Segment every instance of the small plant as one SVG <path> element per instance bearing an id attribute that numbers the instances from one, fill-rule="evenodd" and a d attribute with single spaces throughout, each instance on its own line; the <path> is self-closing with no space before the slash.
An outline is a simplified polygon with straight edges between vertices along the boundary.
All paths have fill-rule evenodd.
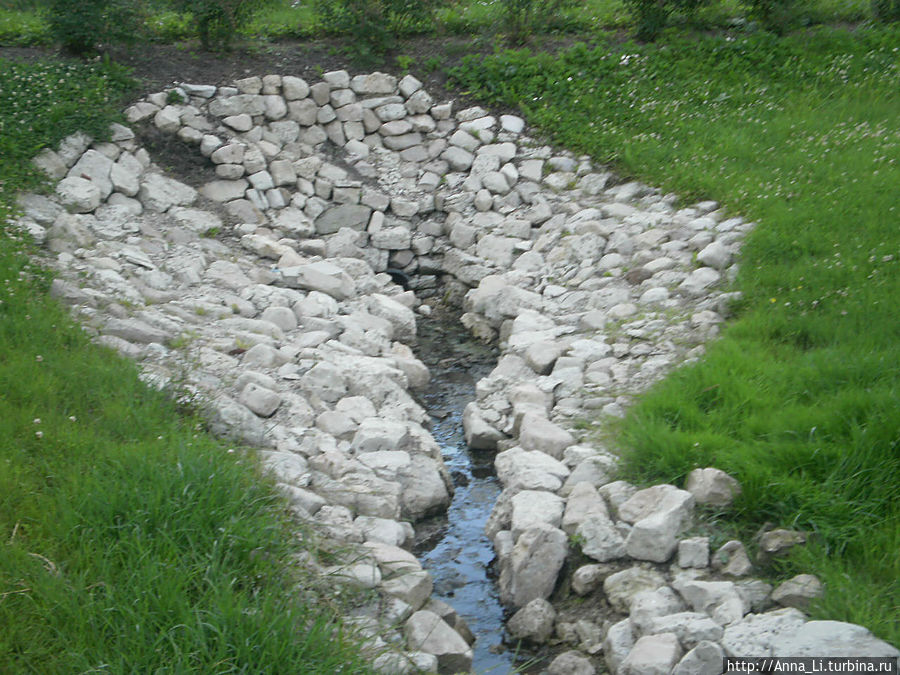
<path id="1" fill-rule="evenodd" d="M 433 56 L 426 59 L 423 63 L 423 69 L 427 72 L 436 72 L 441 68 L 442 62 L 441 58 L 438 56 Z"/>
<path id="2" fill-rule="evenodd" d="M 396 58 L 397 66 L 401 71 L 408 72 L 414 60 L 412 56 L 406 55 L 398 55 Z"/>
<path id="3" fill-rule="evenodd" d="M 170 105 L 177 105 L 185 103 L 185 100 L 182 94 L 176 89 L 172 89 L 167 92 L 166 103 Z"/>

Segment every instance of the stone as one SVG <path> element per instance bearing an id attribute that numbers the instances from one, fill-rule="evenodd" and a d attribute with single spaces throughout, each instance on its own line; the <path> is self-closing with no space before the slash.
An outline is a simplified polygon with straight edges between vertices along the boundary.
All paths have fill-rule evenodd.
<path id="1" fill-rule="evenodd" d="M 290 287 L 325 293 L 339 300 L 344 300 L 355 295 L 355 284 L 352 278 L 338 266 L 326 261 L 315 262 L 281 269 L 281 273 L 285 283 Z"/>
<path id="2" fill-rule="evenodd" d="M 734 499 L 742 492 L 738 481 L 721 470 L 714 468 L 707 468 L 703 469 L 694 469 L 688 474 L 685 489 L 693 495 L 696 503 L 719 507 L 725 507 L 730 506 Z"/>
<path id="3" fill-rule="evenodd" d="M 157 343 L 162 344 L 169 342 L 170 336 L 166 332 L 138 319 L 119 319 L 113 318 L 108 321 L 104 327 L 103 332 L 108 335 L 112 335 L 128 341 L 143 344 Z"/>
<path id="4" fill-rule="evenodd" d="M 547 675 L 596 675 L 596 670 L 588 657 L 577 651 L 571 650 L 558 655 L 550 664 L 547 669 Z"/>
<path id="5" fill-rule="evenodd" d="M 412 615 L 404 625 L 404 633 L 410 648 L 414 650 L 419 650 L 435 655 L 438 660 L 438 672 L 448 674 L 469 671 L 472 663 L 473 653 L 471 649 L 464 639 L 436 614 L 426 610 L 420 610 Z"/>
<path id="6" fill-rule="evenodd" d="M 600 562 L 606 562 L 624 557 L 626 553 L 626 544 L 619 532 L 607 516 L 595 514 L 589 516 L 576 528 L 575 535 L 581 543 L 581 551 L 589 557 Z"/>
<path id="7" fill-rule="evenodd" d="M 626 540 L 626 552 L 633 558 L 655 562 L 664 562 L 669 559 L 678 546 L 678 535 L 691 524 L 693 513 L 693 497 L 687 492 L 670 485 L 659 485 L 639 491 L 620 507 L 618 513 L 619 518 L 634 525 Z"/>
<path id="8" fill-rule="evenodd" d="M 684 604 L 672 588 L 664 586 L 655 590 L 641 591 L 634 595 L 630 604 L 630 619 L 637 633 L 642 634 L 653 632 L 667 632 L 665 631 L 651 631 L 653 619 L 683 612 L 685 608 Z"/>
<path id="9" fill-rule="evenodd" d="M 365 230 L 372 213 L 372 208 L 361 204 L 343 204 L 327 209 L 315 219 L 315 226 L 317 234 L 324 235 L 336 233 L 343 227 L 359 231 Z"/>
<path id="10" fill-rule="evenodd" d="M 145 208 L 152 211 L 165 212 L 174 206 L 189 206 L 197 199 L 197 191 L 193 188 L 177 181 L 155 173 L 151 173 L 143 177 L 138 197 Z"/>
<path id="11" fill-rule="evenodd" d="M 704 568 L 708 566 L 709 562 L 709 537 L 694 537 L 682 540 L 678 542 L 678 547 L 677 564 L 683 568 Z"/>
<path id="12" fill-rule="evenodd" d="M 558 459 L 561 458 L 564 450 L 575 443 L 574 437 L 568 432 L 544 417 L 532 413 L 524 414 L 520 424 L 519 439 L 519 445 L 527 451 L 539 451 Z"/>
<path id="13" fill-rule="evenodd" d="M 772 656 L 778 657 L 813 658 L 825 655 L 838 657 L 867 657 L 897 659 L 900 655 L 900 650 L 886 642 L 875 637 L 869 630 L 862 626 L 838 621 L 817 621 L 806 622 L 792 631 L 785 631 L 774 637 L 771 644 Z"/>
<path id="14" fill-rule="evenodd" d="M 609 628 L 603 641 L 603 650 L 605 661 L 610 673 L 617 674 L 621 672 L 620 667 L 629 654 L 635 642 L 635 637 L 631 621 L 627 618 L 614 624 Z"/>
<path id="15" fill-rule="evenodd" d="M 643 636 L 637 640 L 617 672 L 621 675 L 669 675 L 684 654 L 677 638 L 673 633 L 663 633 L 657 635 Z"/>
<path id="16" fill-rule="evenodd" d="M 795 635 L 806 621 L 805 615 L 796 609 L 790 607 L 760 614 L 750 614 L 742 620 L 726 627 L 721 643 L 728 656 L 765 657 L 772 656 L 774 643 L 782 637 Z"/>
<path id="17" fill-rule="evenodd" d="M 276 392 L 251 382 L 247 384 L 241 392 L 238 401 L 244 405 L 257 415 L 264 418 L 272 417 L 282 403 L 282 396 Z"/>
<path id="18" fill-rule="evenodd" d="M 700 642 L 683 656 L 672 672 L 672 675 L 719 675 L 723 672 L 724 650 L 715 642 L 705 640 Z"/>
<path id="19" fill-rule="evenodd" d="M 201 195 L 213 201 L 220 202 L 228 202 L 234 200 L 241 199 L 244 195 L 249 185 L 247 181 L 243 179 L 237 180 L 219 180 L 208 183 L 201 187 L 199 191 Z"/>
<path id="20" fill-rule="evenodd" d="M 565 506 L 564 501 L 561 497 L 551 492 L 535 490 L 523 490 L 512 497 L 511 530 L 515 541 L 525 531 L 541 523 L 547 524 L 555 528 L 559 527 Z"/>
<path id="21" fill-rule="evenodd" d="M 705 294 L 710 287 L 714 285 L 720 280 L 721 276 L 716 270 L 709 267 L 702 267 L 690 273 L 686 279 L 679 284 L 679 290 L 685 295 L 692 297 L 698 297 Z"/>
<path id="22" fill-rule="evenodd" d="M 603 588 L 610 605 L 617 611 L 628 614 L 632 599 L 636 594 L 642 591 L 653 590 L 666 586 L 665 580 L 658 572 L 640 567 L 631 567 L 608 576 L 604 579 Z"/>
<path id="23" fill-rule="evenodd" d="M 707 614 L 720 624 L 727 626 L 739 621 L 749 609 L 749 605 L 740 594 L 733 582 L 721 581 L 707 581 L 676 578 L 673 584 L 675 588 L 694 611 Z"/>
<path id="24" fill-rule="evenodd" d="M 679 612 L 650 619 L 646 630 L 647 634 L 671 633 L 677 636 L 680 644 L 687 649 L 692 649 L 703 641 L 709 641 L 716 642 L 722 639 L 724 632 L 722 627 L 705 614 L 693 612 Z"/>
<path id="25" fill-rule="evenodd" d="M 554 527 L 542 523 L 531 528 L 522 533 L 514 545 L 508 564 L 500 573 L 500 591 L 501 601 L 513 607 L 520 608 L 536 598 L 548 598 L 556 585 L 557 577 L 565 559 L 568 547 L 565 533 Z"/>
<path id="26" fill-rule="evenodd" d="M 493 450 L 497 448 L 497 443 L 505 437 L 503 433 L 495 428 L 484 419 L 476 403 L 471 401 L 465 407 L 462 418 L 465 442 L 470 449 L 477 450 Z"/>
<path id="27" fill-rule="evenodd" d="M 101 203 L 101 190 L 89 180 L 76 176 L 63 178 L 56 186 L 56 193 L 59 197 L 62 204 L 67 210 L 73 213 L 87 213 L 96 209 Z"/>
<path id="28" fill-rule="evenodd" d="M 702 249 L 697 255 L 697 260 L 707 267 L 719 270 L 726 268 L 731 261 L 731 252 L 728 247 L 718 241 L 713 241 Z"/>
<path id="29" fill-rule="evenodd" d="M 730 576 L 745 576 L 751 572 L 752 566 L 748 555 L 743 545 L 740 541 L 733 540 L 726 543 L 716 551 L 712 558 L 712 567 L 723 574 Z"/>
<path id="30" fill-rule="evenodd" d="M 797 531 L 784 529 L 776 529 L 765 532 L 760 536 L 758 544 L 758 554 L 762 562 L 767 561 L 784 554 L 795 546 L 806 543 L 806 537 L 805 533 Z"/>
<path id="31" fill-rule="evenodd" d="M 515 613 L 507 623 L 507 630 L 514 639 L 523 640 L 537 644 L 546 643 L 552 634 L 556 616 L 556 612 L 551 603 L 541 598 L 536 598 Z"/>
<path id="32" fill-rule="evenodd" d="M 580 524 L 593 515 L 609 519 L 608 512 L 605 502 L 591 483 L 582 481 L 575 484 L 567 496 L 565 513 L 562 522 L 562 529 L 568 534 L 573 534 Z"/>
<path id="33" fill-rule="evenodd" d="M 775 602 L 786 607 L 792 607 L 803 610 L 807 609 L 811 601 L 823 596 L 823 589 L 822 584 L 816 576 L 808 574 L 800 574 L 778 585 L 772 593 L 770 598 Z"/>

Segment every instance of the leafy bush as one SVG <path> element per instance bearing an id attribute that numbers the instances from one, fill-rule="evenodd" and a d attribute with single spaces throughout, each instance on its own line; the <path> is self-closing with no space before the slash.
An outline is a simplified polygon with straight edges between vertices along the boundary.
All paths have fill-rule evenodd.
<path id="1" fill-rule="evenodd" d="M 872 0 L 872 11 L 875 18 L 879 20 L 888 22 L 895 21 L 900 21 L 900 0 Z"/>
<path id="2" fill-rule="evenodd" d="M 221 47 L 226 50 L 230 49 L 233 37 L 241 28 L 245 27 L 254 14 L 272 4 L 275 0 L 172 0 L 176 10 L 190 14 L 193 18 L 204 50 Z"/>
<path id="3" fill-rule="evenodd" d="M 125 0 L 49 0 L 47 7 L 50 30 L 55 40 L 62 44 L 64 49 L 74 54 L 85 55 L 96 51 L 100 44 L 114 42 L 128 42 L 133 38 L 138 21 L 138 13 L 136 4 Z"/>
<path id="4" fill-rule="evenodd" d="M 741 0 L 751 18 L 757 19 L 766 29 L 779 34 L 785 33 L 794 23 L 803 0 Z"/>
<path id="5" fill-rule="evenodd" d="M 353 37 L 354 48 L 360 56 L 365 57 L 383 53 L 395 44 L 397 37 L 430 29 L 439 0 L 316 0 L 315 11 L 320 21 L 332 32 Z"/>
<path id="6" fill-rule="evenodd" d="M 546 29 L 547 24 L 557 17 L 560 11 L 564 8 L 578 4 L 578 0 L 502 0 L 501 5 L 504 25 L 511 41 L 517 43 L 522 43 L 536 30 Z"/>
<path id="7" fill-rule="evenodd" d="M 632 18 L 632 22 L 635 27 L 637 37 L 642 40 L 653 40 L 660 34 L 665 27 L 671 14 L 677 12 L 690 16 L 698 10 L 703 5 L 709 4 L 710 0 L 624 0 Z"/>

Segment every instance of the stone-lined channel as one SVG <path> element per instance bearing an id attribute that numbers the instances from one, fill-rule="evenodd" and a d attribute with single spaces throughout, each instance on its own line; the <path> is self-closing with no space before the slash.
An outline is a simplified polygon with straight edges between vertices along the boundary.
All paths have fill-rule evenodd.
<path id="1" fill-rule="evenodd" d="M 502 649 L 504 613 L 489 567 L 494 557 L 493 546 L 484 531 L 484 526 L 501 491 L 493 466 L 494 452 L 470 451 L 465 442 L 462 419 L 465 405 L 475 399 L 475 385 L 481 377 L 487 376 L 496 363 L 496 351 L 476 341 L 451 311 L 419 324 L 418 354 L 432 372 L 431 388 L 420 397 L 432 418 L 431 433 L 441 446 L 443 458 L 453 478 L 455 493 L 446 515 L 417 527 L 419 541 L 415 552 L 434 579 L 434 596 L 450 604 L 464 619 L 475 636 L 473 670 L 477 673 L 503 674 L 511 670 L 514 654 Z"/>
<path id="2" fill-rule="evenodd" d="M 634 397 L 678 365 L 699 357 L 728 314 L 739 244 L 753 225 L 724 212 L 714 201 L 688 205 L 643 184 L 619 182 L 600 166 L 530 138 L 521 118 L 435 101 L 414 77 L 334 71 L 312 85 L 293 75 L 253 76 L 225 86 L 188 84 L 148 96 L 125 111 L 129 123 L 173 135 L 211 160 L 218 178 L 196 188 L 165 175 L 131 128 L 113 124 L 110 143 L 75 134 L 35 160 L 57 183 L 55 196 L 22 195 L 20 225 L 52 253 L 53 293 L 70 304 L 97 341 L 140 363 L 144 378 L 155 386 L 178 385 L 208 403 L 210 429 L 253 446 L 284 492 L 295 515 L 347 551 L 345 558 L 309 562 L 324 576 L 374 592 L 363 621 L 376 670 L 383 673 L 501 671 L 510 663 L 490 650 L 502 640 L 504 612 L 494 600 L 487 567 L 496 553 L 497 593 L 511 617 L 505 628 L 514 639 L 568 648 L 547 667 L 550 674 L 610 672 L 719 673 L 723 656 L 837 653 L 898 654 L 857 626 L 809 620 L 798 608 L 822 592 L 818 580 L 796 577 L 778 588 L 745 577 L 753 567 L 740 541 L 711 552 L 709 537 L 684 537 L 695 525 L 694 503 L 726 509 L 740 486 L 713 466 L 693 472 L 684 488 L 664 484 L 641 490 L 616 478 L 617 456 L 591 430 L 622 415 Z M 502 350 L 492 371 L 453 333 L 435 339 L 449 344 L 442 395 L 414 351 L 421 317 L 433 314 L 430 301 L 443 286 L 462 301 L 461 324 Z M 442 512 L 450 519 L 435 522 L 437 549 L 422 554 L 434 577 L 409 550 L 414 527 Z M 773 554 L 805 540 L 802 532 L 773 531 Z M 474 659 L 457 612 L 478 636 Z M 574 615 L 558 589 L 570 589 L 583 612 Z M 443 411 L 432 425 L 422 397 Z M 423 338 L 420 355 L 435 354 Z M 390 270 L 410 287 L 393 284 Z"/>

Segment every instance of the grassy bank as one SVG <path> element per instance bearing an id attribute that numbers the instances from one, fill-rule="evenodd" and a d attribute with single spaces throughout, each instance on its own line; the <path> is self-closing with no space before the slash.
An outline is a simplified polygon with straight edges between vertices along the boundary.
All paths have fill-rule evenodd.
<path id="1" fill-rule="evenodd" d="M 311 544 L 300 539 L 273 487 L 259 479 L 253 461 L 241 452 L 231 452 L 201 431 L 196 419 L 181 415 L 169 398 L 142 385 L 135 366 L 94 345 L 48 295 L 48 275 L 32 262 L 30 245 L 14 230 L 0 228 L 0 643 L 0 669 L 3 673 L 160 672 L 235 673 L 366 673 L 369 669 L 333 621 L 337 611 L 296 556 Z M 35 187 L 39 179 L 27 162 L 40 146 L 53 145 L 76 128 L 100 134 L 119 108 L 118 96 L 128 84 L 121 74 L 102 67 L 39 64 L 24 66 L 0 61 L 0 188 L 0 223 L 7 219 L 16 189 Z"/>
<path id="2" fill-rule="evenodd" d="M 814 614 L 865 624 L 882 637 L 900 644 L 900 523 L 897 493 L 900 481 L 900 329 L 895 305 L 900 293 L 900 117 L 900 29 L 812 30 L 783 39 L 764 34 L 672 39 L 654 46 L 625 45 L 619 49 L 577 47 L 556 56 L 513 51 L 469 63 L 454 73 L 460 86 L 491 102 L 518 106 L 556 142 L 614 164 L 622 171 L 692 198 L 710 198 L 759 223 L 743 248 L 738 287 L 744 294 L 738 317 L 701 363 L 678 371 L 643 399 L 627 418 L 624 431 L 629 476 L 635 480 L 681 482 L 692 467 L 717 466 L 739 477 L 745 491 L 732 514 L 747 541 L 764 521 L 815 533 L 815 544 L 793 557 L 779 572 L 810 571 L 822 577 L 828 591 Z"/>

